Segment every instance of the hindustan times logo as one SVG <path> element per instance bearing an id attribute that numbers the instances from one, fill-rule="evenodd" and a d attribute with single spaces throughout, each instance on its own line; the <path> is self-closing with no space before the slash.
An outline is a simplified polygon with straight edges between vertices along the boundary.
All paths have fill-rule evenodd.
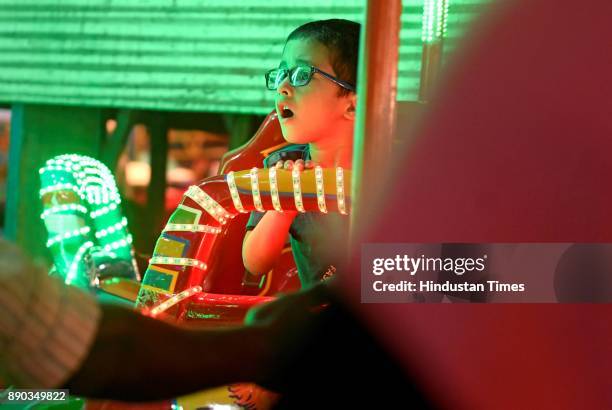
<path id="1" fill-rule="evenodd" d="M 426 257 L 422 255 L 419 257 L 411 257 L 407 255 L 397 255 L 393 258 L 374 258 L 372 264 L 372 273 L 378 277 L 386 272 L 394 271 L 407 272 L 412 276 L 416 275 L 419 271 L 426 272 L 452 272 L 460 276 L 467 272 L 482 272 L 486 268 L 485 263 L 487 256 L 486 254 L 479 258 L 456 258 Z"/>

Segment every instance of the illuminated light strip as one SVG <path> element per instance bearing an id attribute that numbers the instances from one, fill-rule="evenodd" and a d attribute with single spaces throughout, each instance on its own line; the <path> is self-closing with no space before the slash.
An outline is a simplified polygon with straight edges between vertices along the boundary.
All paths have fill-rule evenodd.
<path id="1" fill-rule="evenodd" d="M 261 212 L 265 212 L 261 199 L 259 187 L 258 174 L 258 168 L 252 168 L 250 172 L 251 180 L 251 188 L 253 200 L 254 205 L 257 211 Z"/>
<path id="2" fill-rule="evenodd" d="M 82 179 L 85 175 L 84 173 L 80 172 L 75 172 L 70 168 L 63 167 L 59 166 L 46 166 L 44 167 L 39 169 L 39 172 L 42 176 L 45 172 L 60 171 L 65 172 L 71 175 L 76 181 L 78 185 L 82 185 Z"/>
<path id="3" fill-rule="evenodd" d="M 423 5 L 422 30 L 422 41 L 426 43 L 434 42 L 446 36 L 448 15 L 449 0 L 425 0 Z"/>
<path id="4" fill-rule="evenodd" d="M 274 165 L 273 167 L 269 168 L 269 177 L 271 194 L 271 198 L 273 206 L 276 211 L 283 212 L 280 201 L 278 189 L 277 173 L 277 169 Z"/>
<path id="5" fill-rule="evenodd" d="M 440 39 L 442 32 L 442 26 L 443 10 L 443 6 L 444 0 L 437 0 L 436 5 L 436 20 L 435 29 L 436 39 Z"/>
<path id="6" fill-rule="evenodd" d="M 116 210 L 120 202 L 114 202 L 116 203 L 111 203 L 111 204 L 101 208 L 99 210 L 93 211 L 91 212 L 90 217 L 94 219 L 104 215 L 112 211 Z"/>
<path id="7" fill-rule="evenodd" d="M 227 182 L 230 192 L 233 203 L 236 210 L 241 213 L 245 213 L 247 212 L 244 208 L 241 202 L 240 196 L 236 185 L 235 180 L 234 171 L 227 173 Z"/>
<path id="8" fill-rule="evenodd" d="M 122 228 L 127 227 L 128 222 L 126 218 L 124 216 L 121 221 L 116 223 L 115 224 L 108 227 L 109 228 L 102 229 L 95 233 L 96 238 L 100 238 L 105 237 L 116 232 L 119 232 Z"/>
<path id="9" fill-rule="evenodd" d="M 191 185 L 185 194 L 185 195 L 196 202 L 220 223 L 224 225 L 231 216 L 226 210 L 198 186 Z"/>
<path id="10" fill-rule="evenodd" d="M 438 0 L 437 7 L 437 21 L 436 34 L 439 39 L 443 38 L 446 34 L 448 10 L 448 4 L 450 0 Z"/>
<path id="11" fill-rule="evenodd" d="M 84 181 L 83 181 L 85 185 L 99 186 L 100 188 L 104 185 L 105 181 L 104 180 L 99 174 L 91 175 L 92 171 L 91 173 L 90 171 L 90 175 L 85 176 Z"/>
<path id="12" fill-rule="evenodd" d="M 202 270 L 207 270 L 207 265 L 203 262 L 196 259 L 188 258 L 179 258 L 159 256 L 154 256 L 149 260 L 149 264 L 169 265 L 184 266 L 188 266 L 198 268 Z"/>
<path id="13" fill-rule="evenodd" d="M 87 208 L 79 204 L 67 204 L 55 206 L 51 208 L 45 209 L 41 215 L 41 219 L 43 220 L 52 214 L 69 211 L 73 211 L 86 214 L 88 212 Z"/>
<path id="14" fill-rule="evenodd" d="M 85 226 L 78 229 L 59 234 L 48 240 L 46 246 L 49 247 L 64 240 L 72 238 L 83 235 L 85 235 L 90 232 L 91 228 L 89 226 Z"/>
<path id="15" fill-rule="evenodd" d="M 177 294 L 171 297 L 163 302 L 152 308 L 148 312 L 150 316 L 155 316 L 163 312 L 178 303 L 202 291 L 202 286 L 194 286 Z"/>
<path id="16" fill-rule="evenodd" d="M 208 225 L 188 224 L 174 224 L 169 223 L 165 227 L 163 231 L 165 232 L 169 231 L 182 232 L 203 232 L 207 233 L 218 234 L 221 232 L 221 228 L 216 227 Z"/>
<path id="17" fill-rule="evenodd" d="M 423 6 L 422 27 L 422 32 L 421 37 L 423 42 L 428 42 L 429 40 L 429 24 L 430 14 L 431 14 L 429 10 L 431 6 L 431 1 L 433 0 L 424 0 Z"/>
<path id="18" fill-rule="evenodd" d="M 65 280 L 65 284 L 70 285 L 74 279 L 77 273 L 78 266 L 86 251 L 95 245 L 92 243 L 94 242 L 88 241 L 79 247 L 79 248 L 71 264 L 67 275 Z"/>
<path id="19" fill-rule="evenodd" d="M 319 166 L 315 166 L 315 177 L 316 187 L 317 201 L 320 212 L 327 213 L 327 209 L 326 205 L 324 188 L 323 173 L 323 169 Z"/>
<path id="20" fill-rule="evenodd" d="M 81 196 L 81 192 L 79 188 L 75 185 L 71 183 L 59 183 L 54 185 L 53 185 L 43 188 L 38 192 L 41 197 L 50 192 L 57 191 L 65 190 L 69 190 L 73 191 Z"/>
<path id="21" fill-rule="evenodd" d="M 345 203 L 344 184 L 344 180 L 343 169 L 340 167 L 336 167 L 336 185 L 337 199 L 338 209 L 340 213 L 345 215 L 347 214 L 346 209 Z"/>
<path id="22" fill-rule="evenodd" d="M 128 233 L 127 238 L 128 239 L 123 239 L 115 241 L 109 244 L 104 245 L 104 250 L 108 252 L 112 251 L 113 250 L 117 250 L 120 248 L 124 247 L 128 247 L 132 244 L 133 240 L 133 237 L 129 234 Z"/>
<path id="23" fill-rule="evenodd" d="M 48 171 L 61 171 L 66 172 L 71 174 L 75 174 L 71 168 L 70 167 L 58 166 L 45 166 L 39 169 L 39 173 L 42 174 Z"/>
<path id="24" fill-rule="evenodd" d="M 303 201 L 301 187 L 300 172 L 298 168 L 294 167 L 292 170 L 292 181 L 294 197 L 295 206 L 298 211 L 304 213 L 305 211 L 303 204 Z"/>

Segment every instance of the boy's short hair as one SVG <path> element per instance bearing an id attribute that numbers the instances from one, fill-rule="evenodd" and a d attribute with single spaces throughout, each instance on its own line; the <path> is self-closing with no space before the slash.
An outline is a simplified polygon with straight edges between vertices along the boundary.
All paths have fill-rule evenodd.
<path id="1" fill-rule="evenodd" d="M 329 19 L 309 22 L 297 28 L 289 34 L 287 41 L 298 39 L 314 39 L 326 46 L 330 52 L 330 62 L 338 78 L 356 86 L 360 31 L 360 24 L 349 20 L 341 19 Z M 350 91 L 341 87 L 339 95 L 347 95 Z"/>

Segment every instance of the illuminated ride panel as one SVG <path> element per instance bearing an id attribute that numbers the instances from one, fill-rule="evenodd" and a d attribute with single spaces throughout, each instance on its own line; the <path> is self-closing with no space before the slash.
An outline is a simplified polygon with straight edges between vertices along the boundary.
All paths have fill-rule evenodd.
<path id="1" fill-rule="evenodd" d="M 348 213 L 350 202 L 345 190 L 350 186 L 350 172 L 341 168 L 327 169 L 317 168 L 303 172 L 280 170 L 275 168 L 243 170 L 209 178 L 187 190 L 181 203 L 172 215 L 158 240 L 140 289 L 137 305 L 153 317 L 163 313 L 183 322 L 201 319 L 218 319 L 212 321 L 230 323 L 242 318 L 244 313 L 255 304 L 270 300 L 266 297 L 212 294 L 208 292 L 219 275 L 223 275 L 223 266 L 219 265 L 220 259 L 215 257 L 217 249 L 223 246 L 228 227 L 235 216 L 255 210 L 262 212 L 267 210 L 309 212 L 333 212 Z M 227 313 L 233 310 L 222 307 L 234 307 L 235 317 L 218 318 L 219 314 Z"/>
<path id="2" fill-rule="evenodd" d="M 129 232 L 127 219 L 122 214 L 120 196 L 113 175 L 105 165 L 90 157 L 72 154 L 57 156 L 47 161 L 39 171 L 41 182 L 40 196 L 43 206 L 41 217 L 48 233 L 47 245 L 53 257 L 55 274 L 61 276 L 65 283 L 82 288 L 99 285 L 99 281 L 106 276 L 129 279 L 135 281 L 140 280 L 133 256 L 132 237 Z"/>

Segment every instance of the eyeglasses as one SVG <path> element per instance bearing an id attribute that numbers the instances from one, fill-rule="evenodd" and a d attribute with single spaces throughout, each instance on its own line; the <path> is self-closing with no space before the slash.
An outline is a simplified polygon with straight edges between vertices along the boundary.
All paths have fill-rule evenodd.
<path id="1" fill-rule="evenodd" d="M 346 89 L 354 92 L 356 87 L 331 75 L 315 67 L 308 65 L 299 65 L 291 69 L 283 68 L 278 68 L 268 71 L 265 75 L 267 89 L 272 90 L 277 90 L 280 85 L 288 75 L 290 84 L 294 87 L 299 87 L 307 85 L 311 80 L 314 74 L 318 73 L 342 87 Z"/>

